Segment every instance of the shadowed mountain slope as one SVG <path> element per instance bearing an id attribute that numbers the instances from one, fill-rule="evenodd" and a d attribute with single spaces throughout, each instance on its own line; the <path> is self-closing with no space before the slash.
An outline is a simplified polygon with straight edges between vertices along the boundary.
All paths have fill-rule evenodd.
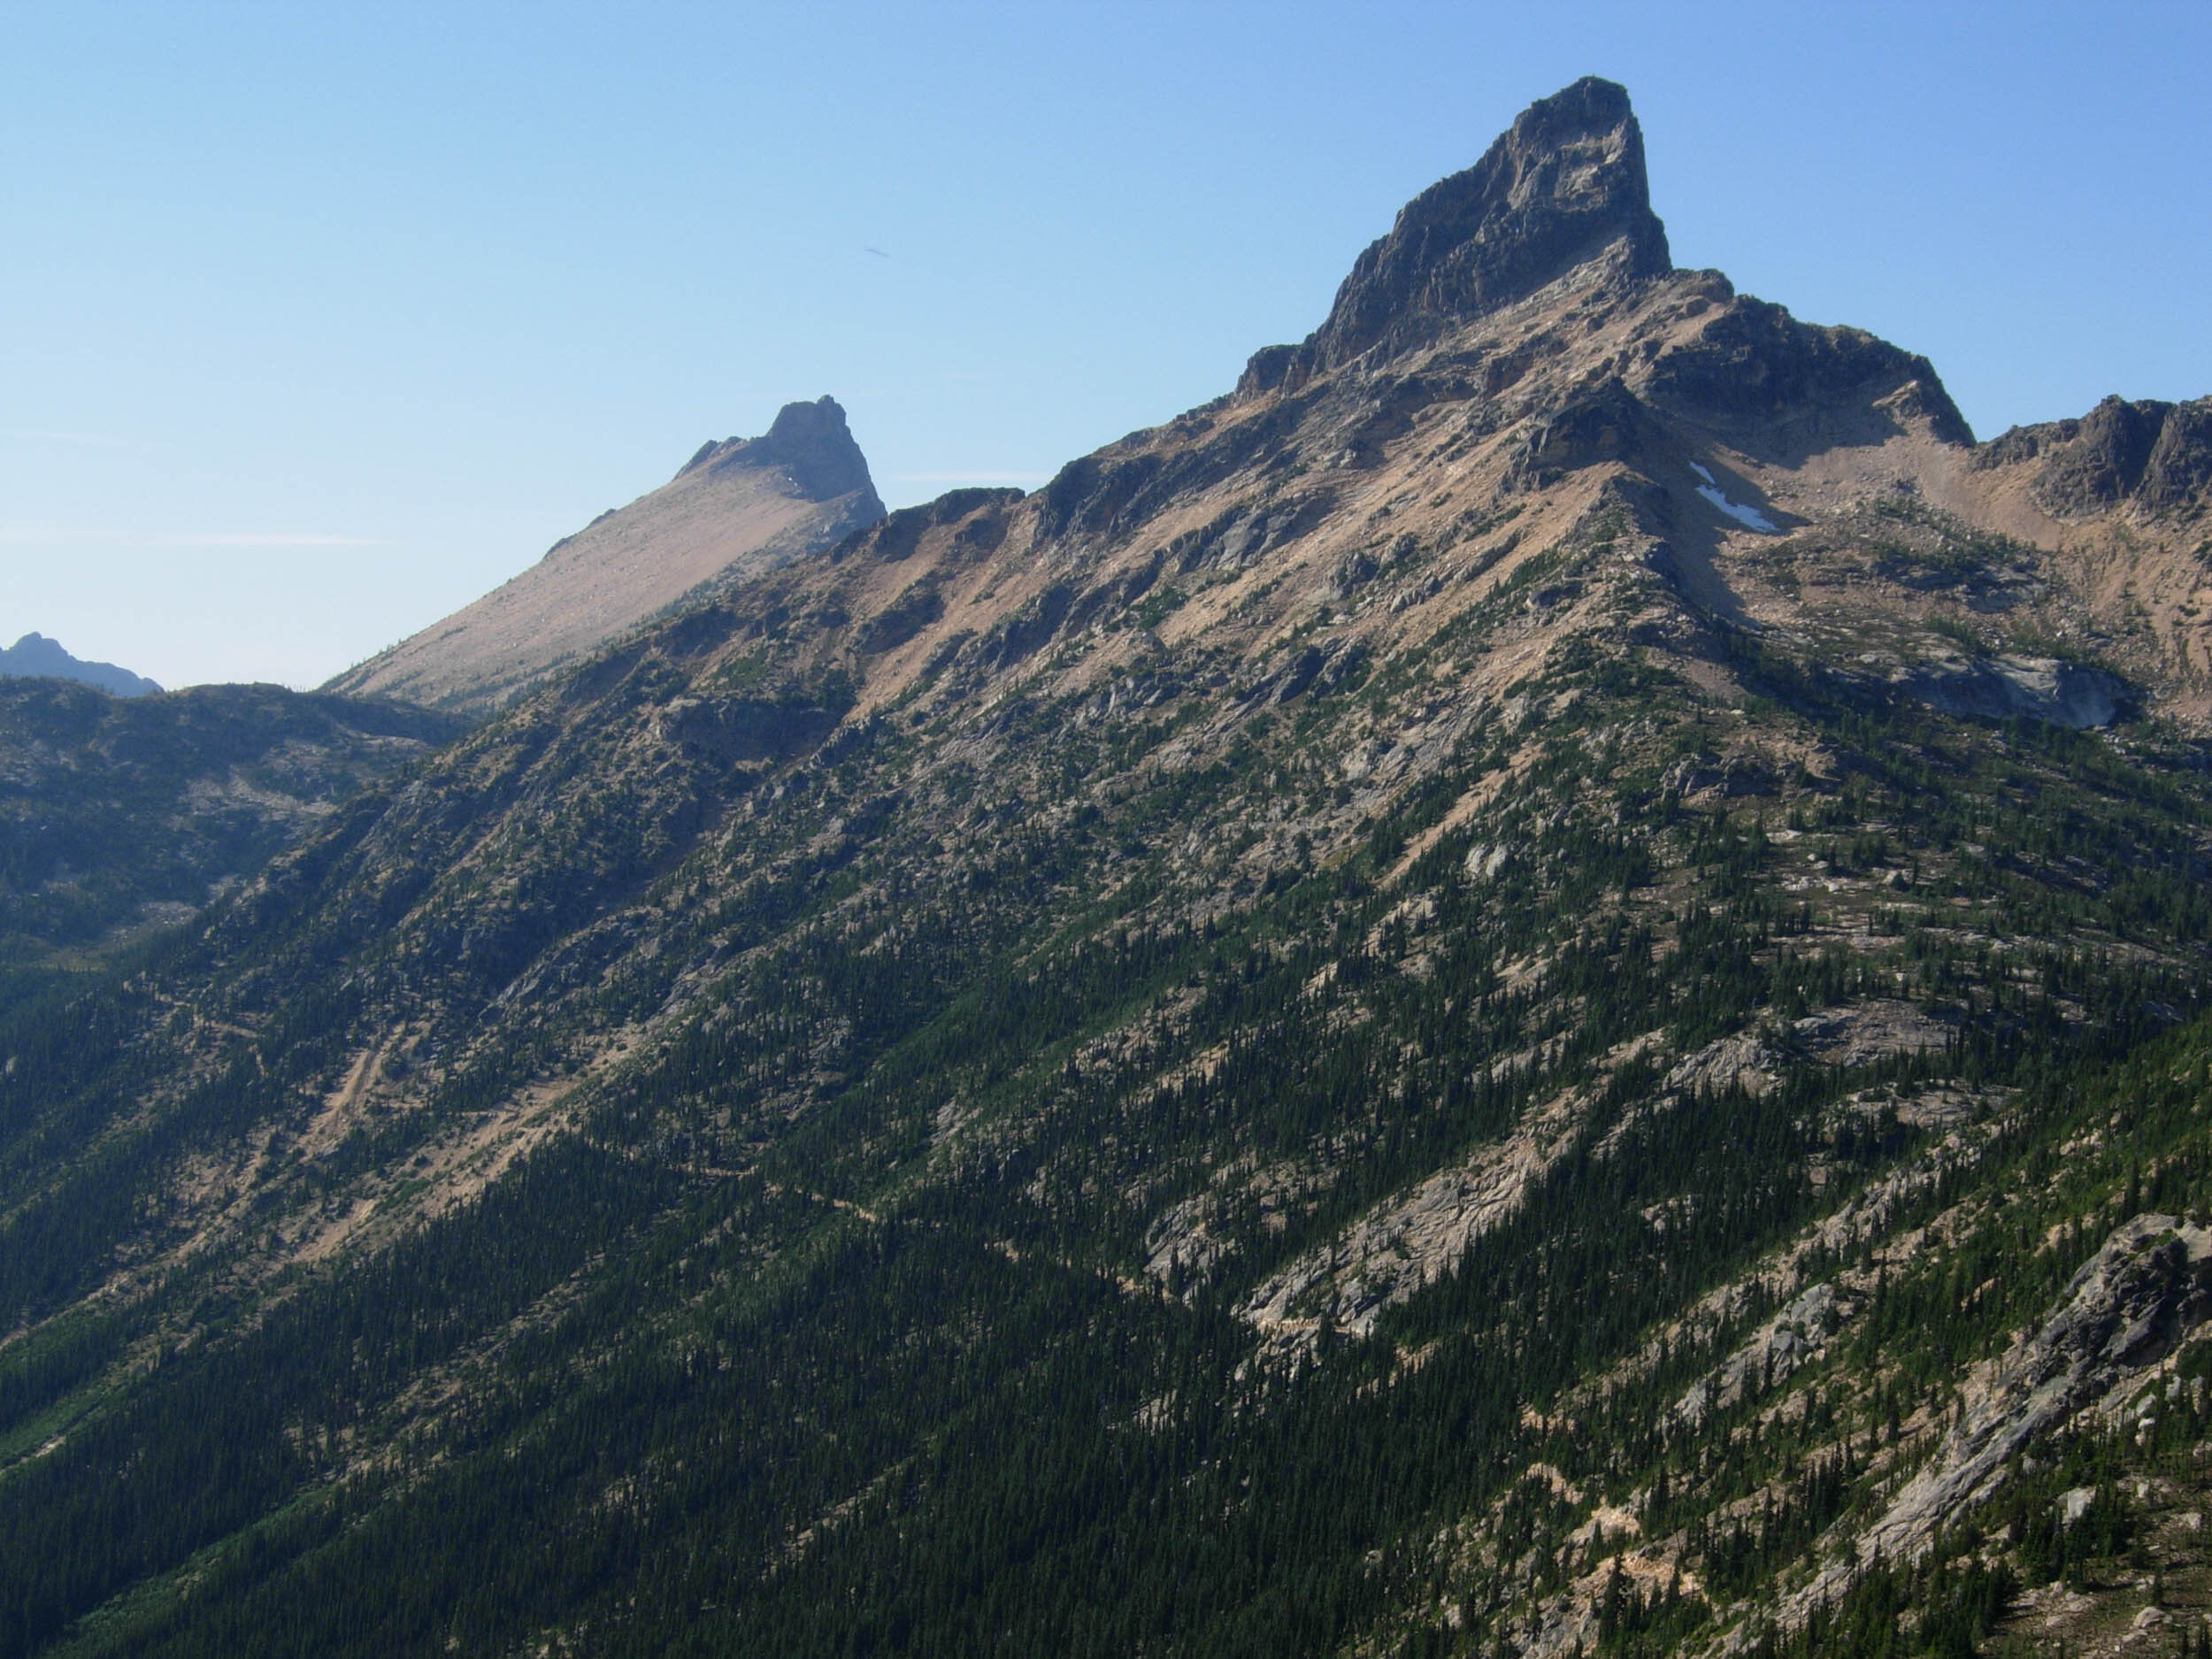
<path id="1" fill-rule="evenodd" d="M 275 686 L 216 686 L 119 700 L 88 687 L 42 679 L 0 681 L 0 963 L 12 968 L 96 956 L 151 929 L 186 918 L 213 896 L 257 872 L 273 853 L 310 833 L 363 787 L 386 781 L 465 728 L 463 721 L 409 706 L 292 692 Z"/>
<path id="2" fill-rule="evenodd" d="M 815 403 L 787 404 L 764 436 L 704 444 L 671 482 L 555 544 L 539 563 L 486 596 L 331 680 L 326 690 L 396 697 L 473 715 L 487 712 L 670 606 L 750 579 L 813 551 L 881 517 L 884 510 L 840 406 L 826 396 Z"/>
<path id="3" fill-rule="evenodd" d="M 955 492 L 680 611 L 534 688 L 394 787 L 373 791 L 131 971 L 0 1029 L 0 1653 L 1485 1655 L 1969 1654 L 2000 1632 L 2084 1651 L 2212 1607 L 2205 1511 L 2212 1074 L 2212 773 L 2205 747 L 2207 510 L 2180 410 L 2089 421 L 1976 445 L 1924 358 L 1667 267 L 1624 94 L 1588 81 L 1533 108 L 1479 165 L 1402 213 L 1311 342 L 1261 354 L 1237 392 L 1072 462 L 1041 490 Z M 2125 488 L 2060 491 L 2108 446 Z"/>

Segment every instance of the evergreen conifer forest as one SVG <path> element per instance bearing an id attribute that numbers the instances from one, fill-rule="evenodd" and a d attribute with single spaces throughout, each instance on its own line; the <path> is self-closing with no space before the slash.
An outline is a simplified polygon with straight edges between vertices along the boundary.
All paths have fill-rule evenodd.
<path id="1" fill-rule="evenodd" d="M 0 1002 L 0 1655 L 1919 1655 L 2208 1652 L 2212 1607 L 2212 794 L 2200 637 L 2161 595 L 2203 580 L 2207 495 L 2147 496 L 2185 444 L 2109 500 L 2075 495 L 2095 419 L 1974 444 L 1928 364 L 1853 329 L 1816 329 L 1667 259 L 1624 94 L 1586 81 L 1525 114 L 1474 173 L 1540 180 L 1594 153 L 1600 186 L 1461 218 L 1467 174 L 1417 198 L 1304 345 L 1261 352 L 1236 393 L 1079 461 L 1037 492 L 958 491 L 656 621 L 351 795 L 191 919 L 83 959 L 27 956 Z"/>

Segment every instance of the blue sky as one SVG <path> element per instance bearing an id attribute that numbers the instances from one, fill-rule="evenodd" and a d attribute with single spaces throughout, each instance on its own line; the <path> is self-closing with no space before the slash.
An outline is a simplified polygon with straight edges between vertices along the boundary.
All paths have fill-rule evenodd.
<path id="1" fill-rule="evenodd" d="M 1958 4 L 746 5 L 0 5 L 0 644 L 31 628 L 174 685 L 233 678 L 311 685 L 495 586 L 588 518 L 661 483 L 703 439 L 760 432 L 785 400 L 835 394 L 894 505 L 971 481 L 1036 482 L 1073 456 L 1226 390 L 1250 350 L 1314 327 L 1353 257 L 1415 190 L 1471 162 L 1524 104 L 1588 72 L 1630 87 L 1674 254 L 1816 321 L 1857 323 L 1931 356 L 1978 434 L 2084 411 L 2106 393 L 2177 398 L 2212 393 L 2212 7 Z"/>

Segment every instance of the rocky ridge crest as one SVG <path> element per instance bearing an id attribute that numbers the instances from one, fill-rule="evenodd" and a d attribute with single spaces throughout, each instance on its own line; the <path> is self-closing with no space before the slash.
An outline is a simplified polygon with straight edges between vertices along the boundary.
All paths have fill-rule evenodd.
<path id="1" fill-rule="evenodd" d="M 271 867 L 81 1025 L 98 1043 L 22 1041 L 1 1084 L 0 1302 L 37 1355 L 96 1313 L 90 1334 L 29 1379 L 99 1429 L 109 1386 L 204 1466 L 247 1470 L 203 1532 L 184 1535 L 120 1435 L 68 1431 L 0 1475 L 0 1603 L 58 1631 L 130 1584 L 134 1618 L 243 1628 L 273 1605 L 365 1655 L 412 1586 L 376 1551 L 459 1511 L 499 1517 L 457 1576 L 550 1587 L 526 1609 L 476 1594 L 474 1645 L 849 1652 L 861 1623 L 879 1647 L 1110 1653 L 1723 1651 L 1743 1645 L 1945 1445 L 1964 1366 L 2066 1298 L 2114 1220 L 2201 1207 L 2204 1044 L 2161 1055 L 2208 986 L 2201 916 L 2212 790 L 2192 742 L 2190 550 L 2161 527 L 2052 519 L 2024 460 L 1983 466 L 1924 361 L 1855 330 L 1812 328 L 1707 273 L 1643 269 L 1617 108 L 1594 91 L 1467 188 L 1476 228 L 1437 205 L 1365 268 L 1346 347 L 1076 460 L 1039 492 L 961 491 L 869 525 L 597 649 Z M 1558 242 L 1480 231 L 1578 202 L 1580 165 L 1603 208 Z M 203 1573 L 211 1547 L 267 1523 L 302 1529 Z M 105 1138 L 96 1170 L 45 1153 L 88 1124 Z M 671 490 L 772 472 L 704 457 Z"/>
<path id="2" fill-rule="evenodd" d="M 357 695 L 399 696 L 450 711 L 481 716 L 584 659 L 647 620 L 824 549 L 883 516 L 884 508 L 841 406 L 827 395 L 813 402 L 786 404 L 765 435 L 707 442 L 667 484 L 556 542 L 539 561 L 490 594 L 332 680 L 326 688 Z"/>

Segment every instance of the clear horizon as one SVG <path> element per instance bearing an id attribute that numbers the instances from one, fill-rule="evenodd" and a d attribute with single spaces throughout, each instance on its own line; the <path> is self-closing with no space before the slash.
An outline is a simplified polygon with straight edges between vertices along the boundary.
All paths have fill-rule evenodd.
<path id="1" fill-rule="evenodd" d="M 0 644 L 33 631 L 173 687 L 229 679 L 313 685 L 498 585 L 595 514 L 657 487 L 706 439 L 761 433 L 784 402 L 834 394 L 893 506 L 975 481 L 1035 485 L 1069 459 L 1227 390 L 1250 351 L 1310 331 L 1354 257 L 1417 189 L 1471 163 L 1523 106 L 1586 73 L 1623 81 L 1635 102 L 1673 255 L 1816 322 L 1855 324 L 1929 357 L 1978 434 L 2085 412 L 2103 395 L 2180 399 L 2212 394 L 2212 136 L 2200 91 L 2212 68 L 2212 12 L 2160 4 L 2108 15 L 2054 6 L 1554 8 L 1540 21 L 1490 5 L 1213 6 L 716 8 L 83 6 L 11 19 L 0 184 L 20 253 L 0 275 Z"/>

